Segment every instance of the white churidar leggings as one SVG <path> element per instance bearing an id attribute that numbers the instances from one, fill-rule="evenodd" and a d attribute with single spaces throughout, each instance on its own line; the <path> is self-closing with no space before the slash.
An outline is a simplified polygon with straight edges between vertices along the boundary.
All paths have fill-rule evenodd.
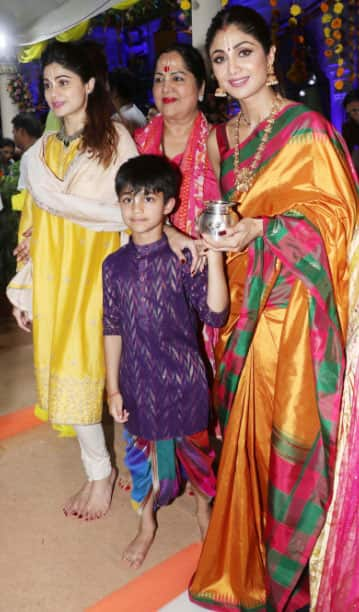
<path id="1" fill-rule="evenodd" d="M 100 480 L 109 476 L 112 468 L 111 463 L 110 456 L 107 449 L 102 425 L 100 424 L 82 425 L 73 425 L 78 438 L 81 451 L 82 462 L 89 481 Z"/>

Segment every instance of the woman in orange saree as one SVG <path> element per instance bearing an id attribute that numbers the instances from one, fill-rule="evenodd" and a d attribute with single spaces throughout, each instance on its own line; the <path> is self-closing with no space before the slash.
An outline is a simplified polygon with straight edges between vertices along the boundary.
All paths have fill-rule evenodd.
<path id="1" fill-rule="evenodd" d="M 229 252 L 227 265 L 231 296 L 231 310 L 228 322 L 222 330 L 217 348 L 218 367 L 215 388 L 215 401 L 224 430 L 224 442 L 219 471 L 217 493 L 209 528 L 197 570 L 190 586 L 191 600 L 205 607 L 218 610 L 309 610 L 309 559 L 323 524 L 331 496 L 345 361 L 344 351 L 347 322 L 347 247 L 353 232 L 357 202 L 355 183 L 342 141 L 330 124 L 320 115 L 274 94 L 272 69 L 275 53 L 265 21 L 254 10 L 237 6 L 218 12 L 207 34 L 207 45 L 213 70 L 221 88 L 240 101 L 242 114 L 218 128 L 209 144 L 212 161 L 219 174 L 225 199 L 239 201 L 240 223 L 216 244 Z"/>

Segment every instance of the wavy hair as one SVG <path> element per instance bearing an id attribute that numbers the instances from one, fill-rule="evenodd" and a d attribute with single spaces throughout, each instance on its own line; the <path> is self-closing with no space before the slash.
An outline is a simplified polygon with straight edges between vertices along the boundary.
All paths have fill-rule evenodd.
<path id="1" fill-rule="evenodd" d="M 42 57 L 42 65 L 43 69 L 50 64 L 56 63 L 78 75 L 84 84 L 88 83 L 91 78 L 95 78 L 95 86 L 88 98 L 86 110 L 86 118 L 80 150 L 89 152 L 91 156 L 99 161 L 104 167 L 108 167 L 116 154 L 118 142 L 118 135 L 112 120 L 113 109 L 109 93 L 106 87 L 107 72 L 103 54 L 101 50 L 92 49 L 90 54 L 87 42 L 73 43 L 64 43 L 56 41 L 49 44 Z"/>

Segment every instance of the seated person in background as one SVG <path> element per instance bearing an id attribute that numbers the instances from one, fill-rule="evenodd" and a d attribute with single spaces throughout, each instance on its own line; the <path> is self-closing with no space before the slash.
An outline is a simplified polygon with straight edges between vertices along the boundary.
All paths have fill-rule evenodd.
<path id="1" fill-rule="evenodd" d="M 125 125 L 131 134 L 137 129 L 146 125 L 146 118 L 140 109 L 134 104 L 134 100 L 136 91 L 135 78 L 133 74 L 126 68 L 120 68 L 117 70 L 109 74 L 109 82 L 112 101 L 117 112 L 114 118 L 120 119 Z"/>
<path id="2" fill-rule="evenodd" d="M 359 174 L 359 89 L 355 89 L 347 94 L 344 99 L 343 105 L 347 115 L 347 119 L 343 125 L 342 134 L 350 151 L 357 174 Z"/>
<path id="3" fill-rule="evenodd" d="M 0 178 L 5 175 L 9 174 L 11 169 L 11 165 L 14 163 L 15 145 L 14 141 L 8 138 L 2 138 L 0 141 Z"/>
<path id="4" fill-rule="evenodd" d="M 3 138 L 0 144 L 0 192 L 3 208 L 11 209 L 11 198 L 13 194 L 17 192 L 20 169 L 20 161 L 14 161 L 15 147 L 15 142 L 7 138 Z"/>
<path id="5" fill-rule="evenodd" d="M 11 206 L 11 199 L 13 194 L 17 192 L 17 187 L 19 176 L 19 161 L 15 162 L 13 158 L 15 150 L 15 144 L 13 140 L 5 138 L 0 141 L 0 293 L 4 293 L 8 282 L 15 273 L 16 267 L 16 260 L 13 253 L 17 240 L 17 231 L 19 219 L 19 215 L 13 212 Z"/>
<path id="6" fill-rule="evenodd" d="M 129 160 L 117 171 L 116 188 L 123 219 L 132 233 L 130 243 L 106 258 L 103 267 L 104 324 L 107 395 L 110 412 L 117 422 L 125 423 L 126 463 L 132 478 L 132 503 L 141 516 L 137 534 L 123 554 L 123 559 L 135 569 L 141 565 L 153 541 L 156 530 L 156 512 L 161 506 L 170 504 L 183 490 L 186 481 L 190 480 L 197 504 L 197 519 L 203 539 L 207 528 L 210 510 L 209 503 L 215 492 L 215 479 L 212 467 L 214 455 L 210 450 L 208 437 L 209 405 L 208 383 L 198 341 L 198 317 L 209 325 L 221 326 L 227 318 L 228 297 L 222 253 L 210 249 L 207 253 L 208 270 L 192 275 L 189 251 L 181 263 L 170 248 L 163 228 L 166 217 L 172 212 L 177 200 L 180 173 L 166 158 L 155 155 L 143 155 Z"/>

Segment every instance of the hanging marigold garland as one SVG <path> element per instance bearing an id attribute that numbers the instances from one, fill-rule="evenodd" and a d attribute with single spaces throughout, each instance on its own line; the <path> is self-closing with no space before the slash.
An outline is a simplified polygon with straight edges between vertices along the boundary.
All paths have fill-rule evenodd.
<path id="1" fill-rule="evenodd" d="M 289 26 L 293 31 L 293 46 L 292 48 L 293 62 L 287 74 L 287 78 L 294 83 L 299 84 L 305 81 L 308 77 L 307 70 L 306 56 L 305 37 L 302 14 L 302 8 L 298 0 L 290 5 L 290 15 L 288 21 Z"/>
<path id="2" fill-rule="evenodd" d="M 272 42 L 277 48 L 278 46 L 278 36 L 279 30 L 280 12 L 278 6 L 278 0 L 268 0 L 270 1 L 271 11 L 271 28 Z"/>
<path id="3" fill-rule="evenodd" d="M 339 1 L 323 1 L 320 6 L 322 14 L 321 18 L 323 26 L 323 31 L 326 48 L 324 54 L 329 61 L 336 66 L 334 86 L 337 91 L 341 91 L 345 88 L 346 82 L 346 73 L 348 73 L 345 49 L 343 42 L 344 32 L 347 32 L 347 20 L 345 14 L 345 6 L 343 2 Z M 353 80 L 350 75 L 347 79 Z"/>
<path id="4" fill-rule="evenodd" d="M 359 23 L 359 6 L 357 0 L 349 0 L 347 10 L 347 26 L 346 30 L 347 34 L 347 43 L 344 51 L 349 72 L 348 78 L 351 85 L 352 85 L 354 81 L 358 81 L 359 77 L 359 72 L 358 68 L 359 60 L 359 43 L 358 39 Z"/>
<path id="5" fill-rule="evenodd" d="M 178 0 L 178 4 L 180 9 L 179 20 L 184 24 L 187 29 L 191 29 L 192 15 L 192 4 L 190 0 Z"/>

